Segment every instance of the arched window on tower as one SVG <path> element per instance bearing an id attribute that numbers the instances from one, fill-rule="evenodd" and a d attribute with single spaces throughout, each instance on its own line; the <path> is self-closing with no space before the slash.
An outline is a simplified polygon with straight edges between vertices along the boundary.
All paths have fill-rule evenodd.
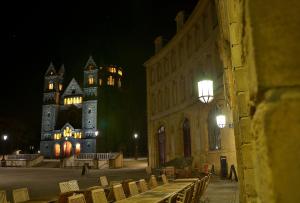
<path id="1" fill-rule="evenodd" d="M 88 84 L 90 85 L 94 84 L 94 80 L 93 76 L 90 75 L 88 78 Z"/>
<path id="2" fill-rule="evenodd" d="M 54 86 L 53 82 L 51 80 L 48 85 L 48 89 L 51 90 L 53 90 Z"/>

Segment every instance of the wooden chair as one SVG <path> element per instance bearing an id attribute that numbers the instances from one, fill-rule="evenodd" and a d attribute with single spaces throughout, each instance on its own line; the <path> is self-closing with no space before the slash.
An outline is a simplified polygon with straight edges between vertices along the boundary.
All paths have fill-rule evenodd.
<path id="1" fill-rule="evenodd" d="M 150 187 L 153 188 L 157 187 L 158 185 L 157 180 L 155 176 L 156 175 L 151 175 L 149 182 Z"/>
<path id="2" fill-rule="evenodd" d="M 106 187 L 110 186 L 109 185 L 108 181 L 106 176 L 102 176 L 98 179 L 100 179 L 100 182 L 101 186 Z"/>
<path id="3" fill-rule="evenodd" d="M 30 200 L 29 195 L 28 188 L 20 188 L 18 189 L 14 189 L 12 192 L 14 203 L 22 202 Z"/>
<path id="4" fill-rule="evenodd" d="M 141 192 L 145 192 L 149 190 L 148 186 L 145 180 L 146 179 L 140 179 L 139 182 L 139 184 Z"/>
<path id="5" fill-rule="evenodd" d="M 118 201 L 126 198 L 124 191 L 121 184 L 116 184 L 118 185 L 114 185 L 113 188 L 114 196 L 116 201 Z"/>
<path id="6" fill-rule="evenodd" d="M 168 182 L 168 180 L 165 174 L 162 174 L 161 176 L 163 183 L 163 184 L 167 184 Z"/>
<path id="7" fill-rule="evenodd" d="M 0 192 L 0 203 L 9 203 L 7 200 L 6 195 L 6 191 L 2 190 Z"/>
<path id="8" fill-rule="evenodd" d="M 59 184 L 60 192 L 63 193 L 70 192 L 71 190 L 71 189 L 68 182 L 60 182 Z"/>
<path id="9" fill-rule="evenodd" d="M 128 183 L 130 194 L 132 196 L 139 194 L 138 188 L 136 184 L 137 183 L 133 181 Z"/>
<path id="10" fill-rule="evenodd" d="M 165 203 L 176 203 L 177 197 L 177 193 L 174 192 L 168 199 L 168 200 L 165 201 Z"/>
<path id="11" fill-rule="evenodd" d="M 195 185 L 192 198 L 191 202 L 194 203 L 198 203 L 200 198 L 201 182 L 202 181 L 198 180 L 195 182 Z"/>
<path id="12" fill-rule="evenodd" d="M 103 189 L 96 189 L 91 191 L 92 201 L 94 203 L 108 203 L 105 193 Z"/>
<path id="13" fill-rule="evenodd" d="M 68 197 L 68 203 L 86 203 L 85 199 L 83 194 L 76 194 L 78 195 L 73 195 Z"/>
<path id="14" fill-rule="evenodd" d="M 188 202 L 190 195 L 191 191 L 191 187 L 187 187 L 189 188 L 185 189 L 182 196 L 179 194 L 178 194 L 176 203 L 191 203 L 189 202 Z"/>

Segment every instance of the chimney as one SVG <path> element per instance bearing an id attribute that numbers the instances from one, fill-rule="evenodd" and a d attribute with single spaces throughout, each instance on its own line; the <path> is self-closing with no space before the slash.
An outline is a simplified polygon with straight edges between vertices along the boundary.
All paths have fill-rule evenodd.
<path id="1" fill-rule="evenodd" d="M 179 11 L 176 16 L 175 19 L 177 27 L 177 32 L 183 27 L 185 19 L 185 14 L 183 10 L 181 11 Z"/>
<path id="2" fill-rule="evenodd" d="M 157 36 L 159 37 L 156 37 L 154 41 L 155 49 L 155 53 L 156 53 L 162 48 L 163 44 L 163 40 L 162 36 Z"/>

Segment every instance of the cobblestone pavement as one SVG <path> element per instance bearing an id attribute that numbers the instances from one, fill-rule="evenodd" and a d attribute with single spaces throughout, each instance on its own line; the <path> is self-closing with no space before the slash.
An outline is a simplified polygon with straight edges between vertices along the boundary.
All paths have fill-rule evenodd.
<path id="1" fill-rule="evenodd" d="M 210 182 L 206 191 L 201 199 L 201 203 L 239 203 L 239 194 L 238 183 L 234 181 L 226 180 L 220 180 L 219 177 L 213 177 Z"/>

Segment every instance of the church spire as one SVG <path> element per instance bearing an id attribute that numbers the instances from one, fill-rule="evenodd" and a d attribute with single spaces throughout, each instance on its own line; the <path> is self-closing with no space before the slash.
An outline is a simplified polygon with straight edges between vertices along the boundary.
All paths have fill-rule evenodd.
<path id="1" fill-rule="evenodd" d="M 62 64 L 58 72 L 59 75 L 63 76 L 65 72 L 65 69 L 64 64 Z"/>
<path id="2" fill-rule="evenodd" d="M 90 69 L 95 69 L 96 68 L 96 64 L 92 56 L 90 56 L 85 66 L 85 69 L 92 70 Z"/>
<path id="3" fill-rule="evenodd" d="M 56 73 L 55 67 L 54 66 L 52 62 L 50 62 L 50 64 L 45 74 L 47 76 L 55 75 Z"/>

